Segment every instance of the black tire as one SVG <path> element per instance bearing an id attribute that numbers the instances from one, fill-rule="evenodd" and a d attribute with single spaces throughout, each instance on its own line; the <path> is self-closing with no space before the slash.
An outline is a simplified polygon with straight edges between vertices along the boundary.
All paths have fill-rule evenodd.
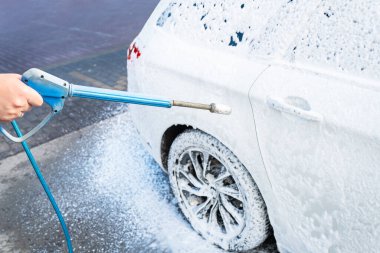
<path id="1" fill-rule="evenodd" d="M 269 223 L 265 203 L 256 184 L 248 171 L 233 153 L 217 139 L 199 130 L 187 130 L 176 138 L 169 151 L 168 169 L 171 186 L 183 213 L 196 231 L 209 241 L 226 250 L 236 251 L 247 250 L 257 247 L 267 238 L 269 231 Z"/>

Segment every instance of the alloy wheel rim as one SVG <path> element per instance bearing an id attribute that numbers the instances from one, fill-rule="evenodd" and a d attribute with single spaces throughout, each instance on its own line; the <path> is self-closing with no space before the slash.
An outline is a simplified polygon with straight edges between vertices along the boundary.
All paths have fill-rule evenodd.
<path id="1" fill-rule="evenodd" d="M 176 167 L 175 178 L 178 187 L 180 198 L 180 203 L 191 218 L 191 222 L 194 228 L 206 236 L 215 236 L 221 239 L 227 239 L 235 237 L 240 234 L 245 226 L 244 199 L 243 195 L 237 182 L 226 166 L 218 159 L 205 150 L 192 148 L 185 151 L 181 156 Z"/>

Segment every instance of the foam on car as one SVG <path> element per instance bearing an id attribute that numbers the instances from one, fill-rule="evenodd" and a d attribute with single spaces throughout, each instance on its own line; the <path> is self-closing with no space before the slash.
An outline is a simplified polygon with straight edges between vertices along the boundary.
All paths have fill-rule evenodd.
<path id="1" fill-rule="evenodd" d="M 317 66 L 321 66 L 346 73 L 379 80 L 380 76 L 380 24 L 379 20 L 380 12 L 380 2 L 369 0 L 357 1 L 335 0 L 333 1 L 321 1 L 321 4 L 311 17 L 305 30 L 295 39 L 292 50 L 288 51 L 288 56 L 292 58 L 296 62 L 300 64 L 311 64 Z"/>
<path id="2" fill-rule="evenodd" d="M 243 51 L 248 52 L 253 39 L 259 36 L 264 25 L 273 13 L 272 9 L 278 9 L 282 6 L 282 1 L 267 1 L 263 0 L 253 1 L 218 1 L 214 0 L 210 1 L 189 1 L 182 0 L 178 1 L 173 1 L 169 3 L 167 8 L 157 20 L 157 26 L 174 33 L 186 40 L 197 42 L 203 44 L 205 43 L 211 46 L 217 45 L 223 47 L 238 48 Z"/>
<path id="3" fill-rule="evenodd" d="M 263 0 L 247 1 L 222 0 L 194 1 L 176 0 L 178 1 L 168 1 L 167 7 L 157 20 L 157 26 L 166 31 L 175 34 L 179 38 L 189 42 L 203 46 L 230 51 L 245 57 L 263 57 L 289 60 L 301 64 L 308 64 L 316 67 L 331 68 L 332 70 L 373 79 L 380 79 L 380 23 L 378 19 L 380 12 L 380 4 L 370 0 L 360 1 L 350 1 L 340 0 L 336 1 L 318 0 L 283 0 L 273 1 Z"/>
<path id="4" fill-rule="evenodd" d="M 179 0 L 170 2 L 157 20 L 157 26 L 187 41 L 209 47 L 230 50 L 245 57 L 256 56 L 274 57 L 285 50 L 284 46 L 288 44 L 298 31 L 296 24 L 305 23 L 307 19 L 320 1 L 314 0 L 301 0 L 295 1 L 291 0 L 273 1 L 262 0 L 250 1 L 246 0 L 240 1 L 227 0 L 221 1 L 212 0 L 206 1 L 191 1 Z"/>

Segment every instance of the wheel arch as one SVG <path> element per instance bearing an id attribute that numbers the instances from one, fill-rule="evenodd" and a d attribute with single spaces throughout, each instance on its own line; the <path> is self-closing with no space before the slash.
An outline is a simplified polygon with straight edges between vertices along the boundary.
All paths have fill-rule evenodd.
<path id="1" fill-rule="evenodd" d="M 273 203 L 272 203 L 274 198 L 270 190 L 271 187 L 269 181 L 267 182 L 264 180 L 260 181 L 261 177 L 257 177 L 253 171 L 249 169 L 245 163 L 240 159 L 238 154 L 226 143 L 220 140 L 217 135 L 211 133 L 202 128 L 187 124 L 173 124 L 165 130 L 162 136 L 161 141 L 161 148 L 160 152 L 162 168 L 168 174 L 168 158 L 170 149 L 174 141 L 179 135 L 187 130 L 193 129 L 194 130 L 198 130 L 211 136 L 217 139 L 231 151 L 243 164 L 247 168 L 249 173 L 253 179 L 257 186 L 265 204 L 267 208 L 268 217 L 269 217 L 270 234 L 273 234 L 272 219 L 271 220 L 272 215 Z"/>
<path id="2" fill-rule="evenodd" d="M 186 130 L 189 129 L 194 129 L 192 126 L 179 124 L 177 125 L 173 125 L 168 128 L 164 133 L 161 139 L 160 154 L 161 158 L 161 162 L 163 166 L 164 171 L 167 172 L 168 170 L 168 157 L 170 149 L 174 141 L 177 137 L 178 136 Z"/>

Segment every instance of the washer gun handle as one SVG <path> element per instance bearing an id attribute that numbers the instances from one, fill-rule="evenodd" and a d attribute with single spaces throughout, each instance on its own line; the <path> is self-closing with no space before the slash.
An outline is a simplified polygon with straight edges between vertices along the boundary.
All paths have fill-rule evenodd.
<path id="1" fill-rule="evenodd" d="M 44 126 L 58 113 L 62 110 L 64 105 L 65 99 L 68 96 L 70 84 L 67 82 L 61 79 L 36 68 L 32 68 L 25 72 L 22 76 L 22 81 L 27 85 L 34 89 L 43 97 L 44 103 L 50 106 L 51 110 L 49 114 L 35 127 L 29 132 L 21 137 L 16 137 L 12 135 L 0 126 L 0 132 L 9 139 L 14 142 L 22 142 L 26 140 L 32 136 L 37 132 Z"/>

